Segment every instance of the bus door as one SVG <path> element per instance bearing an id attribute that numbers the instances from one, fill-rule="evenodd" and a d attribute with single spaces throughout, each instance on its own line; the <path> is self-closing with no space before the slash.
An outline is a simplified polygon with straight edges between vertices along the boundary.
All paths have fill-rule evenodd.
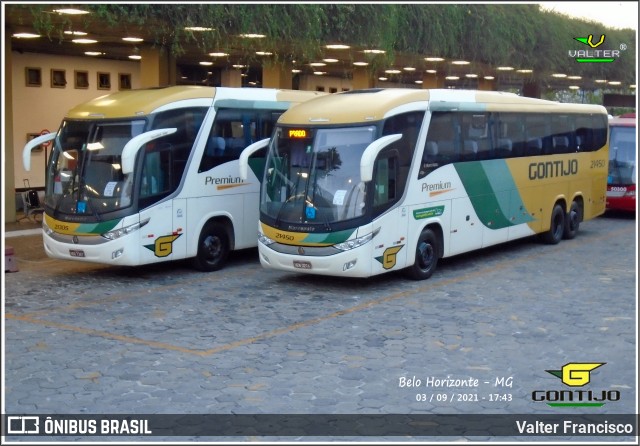
<path id="1" fill-rule="evenodd" d="M 174 211 L 174 200 L 163 199 L 175 189 L 171 182 L 176 180 L 171 176 L 173 167 L 172 160 L 171 146 L 153 142 L 148 144 L 145 150 L 141 175 L 139 201 L 141 210 L 140 214 L 141 224 L 145 223 L 140 229 L 142 247 L 141 252 L 141 263 L 149 263 L 174 259 L 174 244 L 183 242 L 180 251 L 184 253 L 184 239 L 177 243 L 178 238 L 183 238 L 182 233 L 178 231 L 174 223 L 176 211 Z M 176 208 L 185 207 L 180 203 L 175 203 Z"/>

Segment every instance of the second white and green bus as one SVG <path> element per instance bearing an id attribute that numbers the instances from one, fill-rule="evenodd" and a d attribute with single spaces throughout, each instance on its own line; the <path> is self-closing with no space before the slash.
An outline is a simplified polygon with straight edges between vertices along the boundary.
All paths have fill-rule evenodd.
<path id="1" fill-rule="evenodd" d="M 207 271 L 219 269 L 224 265 L 230 250 L 256 247 L 255 227 L 258 216 L 259 179 L 255 176 L 246 181 L 239 178 L 238 157 L 242 150 L 253 142 L 271 136 L 277 118 L 290 107 L 323 94 L 315 92 L 269 89 L 174 86 L 170 87 L 124 91 L 102 96 L 77 106 L 66 114 L 57 132 L 36 138 L 26 145 L 23 152 L 23 162 L 27 171 L 30 167 L 31 150 L 46 141 L 53 140 L 52 153 L 47 162 L 43 223 L 45 252 L 52 258 L 131 266 L 191 258 L 197 268 Z M 250 162 L 259 174 L 264 164 L 264 154 L 256 154 Z"/>
<path id="2" fill-rule="evenodd" d="M 602 106 L 558 103 L 499 92 L 452 90 L 376 89 L 339 93 L 309 101 L 281 115 L 271 141 L 261 141 L 246 149 L 240 158 L 241 176 L 250 174 L 247 161 L 251 153 L 269 144 L 260 199 L 259 255 L 262 266 L 287 271 L 336 276 L 367 277 L 395 270 L 405 270 L 413 279 L 426 279 L 433 274 L 439 259 L 539 233 L 549 244 L 575 237 L 581 222 L 602 214 L 605 209 L 608 155 L 606 110 Z"/>

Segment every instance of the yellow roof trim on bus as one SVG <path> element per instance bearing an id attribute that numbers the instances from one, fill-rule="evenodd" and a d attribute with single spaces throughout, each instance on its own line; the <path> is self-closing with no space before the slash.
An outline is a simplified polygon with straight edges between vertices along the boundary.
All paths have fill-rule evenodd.
<path id="1" fill-rule="evenodd" d="M 102 96 L 76 106 L 67 113 L 66 117 L 75 119 L 116 118 L 144 116 L 161 106 L 177 101 L 202 98 L 211 99 L 215 96 L 216 87 L 186 86 L 173 86 L 171 87 L 122 91 Z"/>
<path id="2" fill-rule="evenodd" d="M 440 110 L 453 109 L 473 111 L 520 111 L 543 112 L 562 111 L 568 113 L 581 112 L 606 113 L 605 109 L 599 105 L 569 104 L 519 96 L 511 93 L 487 91 L 441 90 L 390 88 L 355 91 L 334 94 L 301 104 L 288 111 L 280 118 L 279 123 L 286 125 L 295 125 L 316 124 L 320 125 L 364 123 L 383 119 L 388 112 L 399 106 L 415 102 L 433 101 L 431 107 Z M 460 101 L 465 94 L 468 100 Z M 446 96 L 451 96 L 451 101 L 447 100 Z"/>
<path id="3" fill-rule="evenodd" d="M 199 99 L 213 100 L 218 89 L 214 87 L 192 86 L 173 86 L 167 87 L 122 91 L 102 96 L 79 105 L 73 108 L 67 113 L 66 118 L 77 119 L 101 119 L 124 118 L 147 115 L 160 107 L 179 101 Z M 273 89 L 274 100 L 293 103 L 294 104 L 327 94 L 313 91 L 281 90 Z"/>

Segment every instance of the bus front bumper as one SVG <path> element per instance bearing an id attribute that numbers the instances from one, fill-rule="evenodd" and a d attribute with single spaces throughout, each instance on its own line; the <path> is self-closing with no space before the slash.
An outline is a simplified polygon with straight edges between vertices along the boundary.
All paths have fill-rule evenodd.
<path id="1" fill-rule="evenodd" d="M 78 243 L 76 244 L 58 241 L 49 234 L 43 232 L 43 243 L 46 254 L 52 258 L 105 264 L 129 266 L 134 266 L 139 264 L 139 254 L 136 249 L 132 249 L 137 244 L 128 237 L 123 237 L 119 239 L 94 244 Z"/>

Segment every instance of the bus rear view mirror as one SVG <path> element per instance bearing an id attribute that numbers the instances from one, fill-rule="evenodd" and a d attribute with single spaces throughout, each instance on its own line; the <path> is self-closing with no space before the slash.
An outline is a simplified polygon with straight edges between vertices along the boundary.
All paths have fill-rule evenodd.
<path id="1" fill-rule="evenodd" d="M 269 144 L 270 138 L 266 138 L 256 142 L 246 147 L 241 153 L 239 157 L 239 170 L 240 178 L 244 181 L 248 178 L 248 161 L 250 156 L 256 152 L 264 148 Z M 262 180 L 261 178 L 258 180 Z"/>
<path id="2" fill-rule="evenodd" d="M 153 140 L 176 132 L 178 128 L 166 128 L 149 131 L 141 134 L 129 140 L 123 149 L 122 154 L 122 173 L 125 175 L 133 172 L 134 163 L 136 155 L 143 145 Z"/>
<path id="3" fill-rule="evenodd" d="M 372 142 L 363 152 L 360 163 L 360 173 L 361 181 L 366 182 L 371 181 L 373 177 L 373 173 L 374 163 L 377 156 L 385 147 L 402 138 L 402 134 L 395 134 L 384 136 Z"/>
<path id="4" fill-rule="evenodd" d="M 31 165 L 31 151 L 35 148 L 44 143 L 46 143 L 56 138 L 57 132 L 54 133 L 48 133 L 37 137 L 30 140 L 25 146 L 23 150 L 23 166 L 26 171 L 30 171 Z"/>

